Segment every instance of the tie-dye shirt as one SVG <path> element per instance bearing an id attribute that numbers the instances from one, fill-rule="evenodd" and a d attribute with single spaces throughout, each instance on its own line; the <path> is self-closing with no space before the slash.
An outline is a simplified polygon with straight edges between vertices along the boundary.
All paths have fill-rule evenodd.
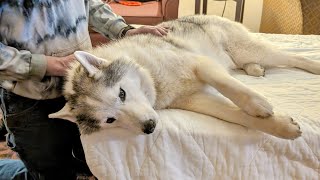
<path id="1" fill-rule="evenodd" d="M 47 99 L 57 97 L 61 95 L 61 79 L 57 77 L 45 77 L 46 67 L 45 55 L 52 56 L 65 56 L 70 54 L 77 50 L 82 50 L 91 48 L 91 42 L 89 37 L 88 26 L 91 25 L 93 29 L 103 34 L 111 39 L 118 39 L 123 29 L 128 26 L 122 18 L 113 13 L 109 6 L 98 0 L 32 0 L 28 1 L 24 0 L 0 0 L 0 78 L 2 87 L 19 95 L 35 99 Z"/>

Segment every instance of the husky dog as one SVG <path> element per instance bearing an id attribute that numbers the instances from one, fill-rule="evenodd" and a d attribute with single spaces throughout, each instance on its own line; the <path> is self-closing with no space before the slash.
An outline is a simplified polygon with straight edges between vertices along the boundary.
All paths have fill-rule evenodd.
<path id="1" fill-rule="evenodd" d="M 204 114 L 261 131 L 284 139 L 295 139 L 301 135 L 300 127 L 290 116 L 274 113 L 271 105 L 264 97 L 230 75 L 230 71 L 234 69 L 242 69 L 250 76 L 263 76 L 266 68 L 283 66 L 300 68 L 315 74 L 320 74 L 320 62 L 310 60 L 283 52 L 271 47 L 268 43 L 256 40 L 245 27 L 238 23 L 222 18 L 214 16 L 203 16 L 199 15 L 180 18 L 176 20 L 165 22 L 159 25 L 171 28 L 171 30 L 166 37 L 158 37 L 146 34 L 128 37 L 93 49 L 87 52 L 79 51 L 75 53 L 77 60 L 68 73 L 64 89 L 64 94 L 67 100 L 65 107 L 58 112 L 50 115 L 51 118 L 60 118 L 70 120 L 77 123 L 82 134 L 90 134 L 103 128 L 122 127 L 138 132 L 148 134 L 153 132 L 158 121 L 158 116 L 156 110 L 168 108 L 182 109 Z M 216 93 L 207 93 L 204 89 L 209 86 L 217 90 Z"/>

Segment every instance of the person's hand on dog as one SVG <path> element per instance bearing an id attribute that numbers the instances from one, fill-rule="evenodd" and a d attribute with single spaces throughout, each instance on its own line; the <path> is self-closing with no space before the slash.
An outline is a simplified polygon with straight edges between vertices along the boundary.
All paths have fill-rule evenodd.
<path id="1" fill-rule="evenodd" d="M 60 57 L 46 56 L 47 63 L 47 67 L 46 74 L 48 76 L 65 76 L 67 71 L 70 66 L 71 63 L 76 59 L 74 55 L 72 53 L 71 55 L 63 57 Z"/>
<path id="2" fill-rule="evenodd" d="M 163 36 L 167 35 L 167 34 L 169 30 L 169 28 L 160 26 L 142 26 L 140 27 L 135 29 L 131 29 L 127 31 L 126 36 L 129 36 L 139 34 L 152 34 L 158 36 Z"/>

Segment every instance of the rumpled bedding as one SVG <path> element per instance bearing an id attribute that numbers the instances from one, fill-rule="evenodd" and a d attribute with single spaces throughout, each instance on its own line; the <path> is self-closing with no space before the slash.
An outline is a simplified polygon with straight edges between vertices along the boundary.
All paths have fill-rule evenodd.
<path id="1" fill-rule="evenodd" d="M 267 70 L 265 77 L 254 77 L 245 75 L 242 71 L 235 71 L 234 76 L 252 88 L 263 94 L 273 104 L 276 111 L 280 111 L 291 115 L 300 125 L 303 133 L 301 137 L 295 140 L 285 140 L 254 130 L 207 116 L 182 110 L 159 110 L 160 120 L 154 133 L 149 135 L 136 135 L 124 129 L 111 129 L 102 131 L 89 135 L 81 135 L 87 162 L 92 172 L 100 180 L 152 179 L 167 180 L 173 179 L 190 180 L 228 179 L 261 180 L 281 179 L 314 180 L 320 179 L 320 75 L 314 75 L 298 69 L 284 69 L 276 68 Z M 279 48 L 290 52 L 299 54 L 320 61 L 320 36 L 312 35 L 286 35 L 254 34 L 259 38 L 266 38 Z"/>

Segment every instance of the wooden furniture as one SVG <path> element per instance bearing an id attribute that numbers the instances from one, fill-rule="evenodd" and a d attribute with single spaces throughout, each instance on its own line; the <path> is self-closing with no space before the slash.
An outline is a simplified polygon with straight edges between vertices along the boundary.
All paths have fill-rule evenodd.
<path id="1" fill-rule="evenodd" d="M 106 3 L 111 6 L 112 10 L 117 14 L 122 16 L 128 24 L 154 25 L 166 20 L 177 19 L 178 15 L 179 0 L 157 0 L 144 3 L 140 6 L 127 6 L 120 4 L 116 3 L 113 1 L 102 0 Z M 91 41 L 93 46 L 95 46 L 106 43 L 110 40 L 106 38 L 106 37 L 90 29 L 90 35 Z"/>
<path id="2" fill-rule="evenodd" d="M 152 1 L 143 3 L 142 4 L 141 6 L 128 6 L 117 3 L 113 1 L 107 1 L 108 4 L 116 14 L 120 15 L 125 19 L 127 23 L 132 24 L 154 25 L 166 20 L 176 19 L 178 16 L 179 0 L 156 0 Z"/>
<path id="3" fill-rule="evenodd" d="M 243 16 L 245 0 L 233 0 L 236 1 L 237 5 L 236 6 L 236 15 L 235 19 L 237 22 L 241 22 L 242 24 L 243 20 Z M 195 14 L 200 14 L 201 0 L 195 0 Z M 208 0 L 203 0 L 202 14 L 207 14 L 207 10 Z M 220 1 L 222 0 L 218 0 L 216 1 Z"/>

